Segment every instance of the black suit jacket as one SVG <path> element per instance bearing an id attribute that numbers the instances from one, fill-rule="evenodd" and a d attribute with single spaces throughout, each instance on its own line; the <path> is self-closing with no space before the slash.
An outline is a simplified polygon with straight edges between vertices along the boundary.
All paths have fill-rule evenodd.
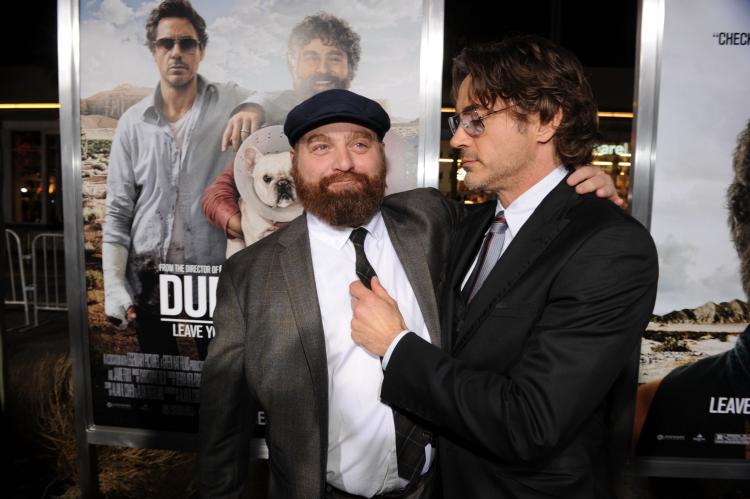
<path id="1" fill-rule="evenodd" d="M 579 196 L 563 180 L 542 202 L 516 236 L 468 307 L 461 300 L 459 287 L 477 251 L 496 206 L 493 202 L 470 214 L 456 240 L 450 267 L 454 272 L 446 287 L 441 309 L 444 352 L 409 333 L 397 344 L 387 368 L 381 394 L 382 399 L 433 424 L 440 435 L 438 451 L 444 496 L 448 498 L 611 498 L 613 494 L 607 467 L 607 446 L 610 436 L 606 405 L 609 392 L 632 358 L 652 311 L 657 283 L 657 255 L 650 235 L 639 223 L 611 203 L 589 195 Z M 630 384 L 634 396 L 635 382 Z"/>

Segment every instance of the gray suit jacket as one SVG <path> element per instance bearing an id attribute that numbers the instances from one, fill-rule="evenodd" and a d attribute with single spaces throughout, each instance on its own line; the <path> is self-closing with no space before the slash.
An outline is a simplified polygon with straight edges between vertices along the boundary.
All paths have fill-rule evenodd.
<path id="1" fill-rule="evenodd" d="M 201 425 L 198 482 L 203 497 L 220 498 L 241 497 L 245 486 L 249 455 L 249 444 L 257 410 L 264 409 L 267 417 L 266 438 L 269 451 L 269 497 L 306 499 L 324 497 L 328 438 L 328 380 L 324 335 L 314 279 L 306 220 L 303 215 L 285 227 L 234 256 L 225 263 L 219 280 L 214 318 L 216 337 L 212 340 L 202 374 L 200 421 Z M 435 189 L 420 189 L 390 196 L 383 203 L 381 211 L 390 237 L 412 286 L 434 343 L 440 343 L 439 319 L 435 296 L 444 278 L 451 235 L 463 213 L 461 207 L 445 199 Z"/>

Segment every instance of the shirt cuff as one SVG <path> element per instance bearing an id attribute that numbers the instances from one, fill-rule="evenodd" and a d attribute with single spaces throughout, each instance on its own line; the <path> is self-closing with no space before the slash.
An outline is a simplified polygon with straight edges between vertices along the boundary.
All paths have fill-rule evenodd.
<path id="1" fill-rule="evenodd" d="M 407 334 L 412 332 L 408 330 L 404 330 L 398 334 L 394 339 L 387 350 L 381 361 L 382 369 L 385 370 L 387 366 L 392 353 L 400 340 Z"/>

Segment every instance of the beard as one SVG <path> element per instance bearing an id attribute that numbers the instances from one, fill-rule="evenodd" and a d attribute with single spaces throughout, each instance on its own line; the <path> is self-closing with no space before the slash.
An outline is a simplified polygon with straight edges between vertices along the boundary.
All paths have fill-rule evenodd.
<path id="1" fill-rule="evenodd" d="M 349 77 L 341 78 L 331 73 L 315 73 L 307 78 L 297 82 L 297 93 L 304 100 L 323 91 L 331 89 L 348 89 L 351 81 Z M 323 88 L 319 87 L 322 82 Z"/>
<path id="2" fill-rule="evenodd" d="M 299 172 L 296 154 L 293 161 L 292 174 L 298 197 L 303 207 L 312 214 L 329 224 L 338 227 L 358 227 L 366 224 L 379 209 L 382 203 L 386 186 L 386 166 L 384 157 L 380 161 L 380 167 L 375 176 L 371 177 L 361 173 L 349 172 L 342 172 L 325 177 L 316 183 L 304 180 Z M 346 180 L 354 182 L 348 188 L 336 191 L 329 190 L 331 184 Z"/>

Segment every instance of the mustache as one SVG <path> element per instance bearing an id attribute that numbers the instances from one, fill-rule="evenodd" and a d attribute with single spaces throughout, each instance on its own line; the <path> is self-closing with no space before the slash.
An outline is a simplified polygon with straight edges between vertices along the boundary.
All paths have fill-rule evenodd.
<path id="1" fill-rule="evenodd" d="M 334 83 L 341 88 L 344 88 L 345 82 L 347 81 L 346 78 L 341 78 L 331 73 L 315 73 L 308 77 L 304 80 L 307 84 L 311 85 L 320 82 Z"/>
<path id="2" fill-rule="evenodd" d="M 325 188 L 329 187 L 333 183 L 344 181 L 355 181 L 360 184 L 365 184 L 368 180 L 367 175 L 361 173 L 353 172 L 342 172 L 330 175 L 324 178 L 320 182 L 320 187 Z"/>

